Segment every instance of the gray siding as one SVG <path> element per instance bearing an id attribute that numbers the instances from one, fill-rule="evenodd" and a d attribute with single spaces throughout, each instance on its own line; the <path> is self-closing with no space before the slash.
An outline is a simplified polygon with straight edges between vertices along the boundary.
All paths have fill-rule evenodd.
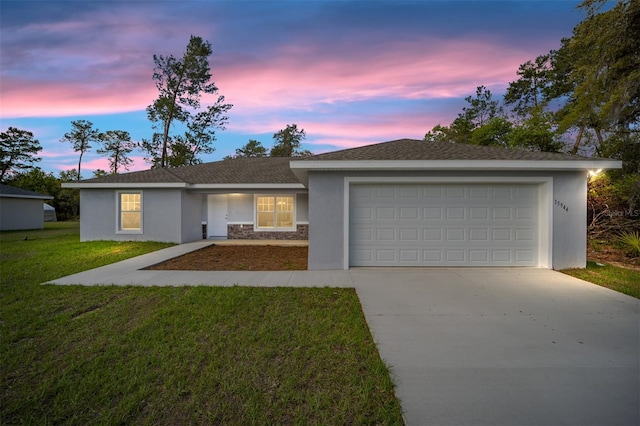
<path id="1" fill-rule="evenodd" d="M 0 197 L 0 230 L 42 229 L 44 226 L 44 214 L 43 205 L 44 201 L 40 199 L 14 198 L 6 197 Z"/>

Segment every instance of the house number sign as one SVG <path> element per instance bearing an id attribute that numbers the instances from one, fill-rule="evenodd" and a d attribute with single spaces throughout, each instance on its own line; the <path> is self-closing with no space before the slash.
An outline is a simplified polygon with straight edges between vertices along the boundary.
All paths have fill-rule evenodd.
<path id="1" fill-rule="evenodd" d="M 556 199 L 554 199 L 554 205 L 559 207 L 565 211 L 567 212 L 569 211 L 569 207 L 567 205 L 560 201 Z"/>

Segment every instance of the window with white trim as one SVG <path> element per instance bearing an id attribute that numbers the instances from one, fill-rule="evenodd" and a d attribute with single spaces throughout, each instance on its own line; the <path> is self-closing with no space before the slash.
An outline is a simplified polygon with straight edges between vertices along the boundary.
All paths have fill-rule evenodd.
<path id="1" fill-rule="evenodd" d="M 118 192 L 118 231 L 124 233 L 142 233 L 142 192 Z"/>
<path id="2" fill-rule="evenodd" d="M 294 216 L 295 196 L 274 196 L 270 195 L 266 196 L 256 196 L 256 230 L 294 230 Z"/>

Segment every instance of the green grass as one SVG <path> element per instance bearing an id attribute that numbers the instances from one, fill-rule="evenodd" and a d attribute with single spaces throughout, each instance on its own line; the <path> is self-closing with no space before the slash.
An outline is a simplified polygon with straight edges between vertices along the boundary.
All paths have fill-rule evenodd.
<path id="1" fill-rule="evenodd" d="M 5 424 L 254 424 L 402 424 L 401 412 L 386 365 L 381 361 L 353 289 L 320 289 L 175 287 L 167 288 L 49 286 L 41 282 L 159 249 L 167 244 L 102 242 L 79 243 L 77 223 L 48 224 L 44 231 L 0 233 L 0 344 L 1 370 L 0 423 Z"/>
<path id="2" fill-rule="evenodd" d="M 603 266 L 599 266 L 596 262 L 588 261 L 586 269 L 569 269 L 560 271 L 575 277 L 640 299 L 640 271 L 607 264 Z"/>

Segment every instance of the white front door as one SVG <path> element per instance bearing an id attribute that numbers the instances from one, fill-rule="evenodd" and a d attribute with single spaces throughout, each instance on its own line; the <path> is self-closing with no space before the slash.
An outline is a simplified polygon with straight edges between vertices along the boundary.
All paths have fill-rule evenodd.
<path id="1" fill-rule="evenodd" d="M 208 238 L 227 239 L 227 221 L 228 217 L 227 204 L 227 194 L 213 194 L 208 196 L 207 235 Z"/>

